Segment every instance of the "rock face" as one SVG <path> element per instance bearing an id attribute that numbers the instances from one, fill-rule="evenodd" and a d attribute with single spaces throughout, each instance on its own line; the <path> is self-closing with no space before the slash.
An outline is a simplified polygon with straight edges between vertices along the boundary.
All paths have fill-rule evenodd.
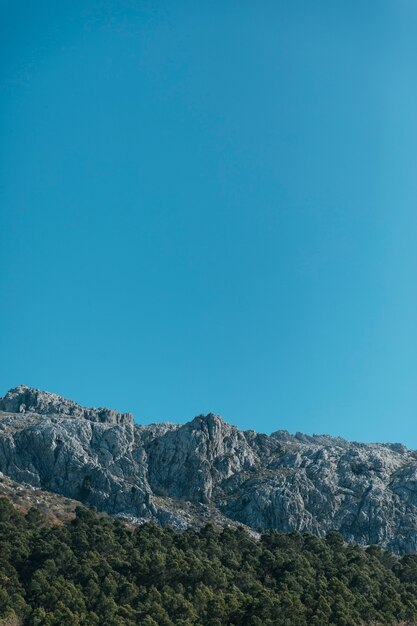
<path id="1" fill-rule="evenodd" d="M 320 536 L 337 529 L 349 541 L 365 544 L 375 543 L 399 552 L 417 552 L 417 453 L 399 444 L 362 444 L 328 436 L 291 435 L 286 431 L 278 431 L 269 436 L 249 431 L 241 431 L 215 415 L 199 416 L 182 426 L 166 423 L 141 426 L 134 424 L 132 416 L 107 409 L 89 409 L 56 395 L 22 386 L 8 392 L 0 401 L 0 471 L 16 481 L 82 501 L 108 513 L 123 515 L 136 522 L 151 520 L 181 528 L 211 521 L 224 524 L 242 523 L 255 530 L 309 531 Z"/>
<path id="2" fill-rule="evenodd" d="M 85 419 L 95 422 L 120 424 L 123 425 L 133 424 L 133 417 L 130 413 L 123 414 L 111 409 L 103 408 L 85 408 L 74 402 L 59 395 L 35 389 L 22 385 L 9 391 L 4 397 L 0 399 L 0 411 L 15 413 L 34 413 L 42 415 L 63 415 L 67 417 L 71 417 Z"/>

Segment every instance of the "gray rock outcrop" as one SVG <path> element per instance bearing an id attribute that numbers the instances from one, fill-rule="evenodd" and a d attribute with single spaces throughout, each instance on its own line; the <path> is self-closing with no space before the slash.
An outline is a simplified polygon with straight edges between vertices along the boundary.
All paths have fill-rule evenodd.
<path id="1" fill-rule="evenodd" d="M 280 430 L 269 436 L 249 431 L 241 431 L 215 415 L 199 416 L 182 426 L 166 423 L 143 426 L 134 424 L 132 416 L 107 409 L 89 409 L 56 395 L 22 386 L 8 392 L 0 401 L 0 471 L 17 481 L 85 502 L 111 514 L 121 515 L 139 523 L 150 520 L 180 528 L 212 521 L 224 524 L 244 524 L 255 530 L 309 531 L 320 536 L 337 529 L 347 539 L 364 545 L 375 543 L 399 552 L 417 552 L 417 453 L 400 444 L 366 444 L 346 441 L 338 437 L 295 434 Z"/>
<path id="2" fill-rule="evenodd" d="M 95 422 L 120 424 L 125 425 L 133 424 L 133 416 L 129 413 L 120 413 L 114 410 L 105 408 L 85 408 L 73 401 L 53 393 L 42 391 L 22 385 L 8 391 L 4 397 L 0 399 L 0 411 L 14 413 L 33 413 L 41 415 L 62 415 L 75 418 L 86 419 Z"/>

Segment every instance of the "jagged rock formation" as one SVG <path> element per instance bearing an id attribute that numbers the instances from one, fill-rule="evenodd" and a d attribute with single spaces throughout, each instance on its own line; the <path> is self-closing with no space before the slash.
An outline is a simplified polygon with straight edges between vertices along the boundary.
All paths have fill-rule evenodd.
<path id="1" fill-rule="evenodd" d="M 59 396 L 21 386 L 8 392 L 0 401 L 0 471 L 16 481 L 83 501 L 111 514 L 119 514 L 138 522 L 151 520 L 181 528 L 210 521 L 223 524 L 243 523 L 258 532 L 274 528 L 284 531 L 298 530 L 323 535 L 332 529 L 339 530 L 347 540 L 364 544 L 377 543 L 398 552 L 417 552 L 417 453 L 399 444 L 362 444 L 328 436 L 291 435 L 286 431 L 278 431 L 269 436 L 249 431 L 241 431 L 215 415 L 200 416 L 182 426 L 167 423 L 142 426 L 134 424 L 132 416 L 105 409 L 86 409 Z"/>
<path id="2" fill-rule="evenodd" d="M 107 408 L 85 408 L 73 401 L 62 397 L 56 394 L 35 389 L 22 385 L 9 391 L 4 397 L 0 399 L 0 411 L 14 413 L 35 413 L 43 415 L 63 415 L 67 417 L 71 417 L 89 420 L 93 422 L 98 422 L 111 423 L 125 425 L 133 424 L 133 416 L 129 413 L 124 414 Z"/>

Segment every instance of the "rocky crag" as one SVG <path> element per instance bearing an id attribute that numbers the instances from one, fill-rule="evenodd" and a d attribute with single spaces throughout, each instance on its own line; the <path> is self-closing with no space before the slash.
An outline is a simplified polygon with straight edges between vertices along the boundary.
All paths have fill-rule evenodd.
<path id="1" fill-rule="evenodd" d="M 135 523 L 151 521 L 180 528 L 212 522 L 220 524 L 243 524 L 257 532 L 273 529 L 284 531 L 307 531 L 321 536 L 332 530 L 339 530 L 347 540 L 365 545 L 375 543 L 399 553 L 417 551 L 417 453 L 400 444 L 362 444 L 328 436 L 291 435 L 286 431 L 278 431 L 268 436 L 251 431 L 242 431 L 212 414 L 197 417 L 184 425 L 165 423 L 142 426 L 134 423 L 132 415 L 106 409 L 84 408 L 72 401 L 50 393 L 22 386 L 8 392 L 0 401 L 0 472 L 18 483 L 81 501 L 113 515 L 121 515 Z"/>

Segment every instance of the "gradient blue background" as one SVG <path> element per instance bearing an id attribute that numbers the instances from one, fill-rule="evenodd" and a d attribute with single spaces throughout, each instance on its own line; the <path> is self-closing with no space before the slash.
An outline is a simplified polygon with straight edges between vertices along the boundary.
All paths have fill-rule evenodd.
<path id="1" fill-rule="evenodd" d="M 202 412 L 214 411 L 238 426 L 268 432 L 281 428 L 308 432 L 327 432 L 357 439 L 402 441 L 417 449 L 417 5 L 409 0 L 331 1 L 105 1 L 12 1 L 1 2 L 1 131 L 0 229 L 1 331 L 0 392 L 22 383 L 60 393 L 87 405 L 103 405 L 133 411 L 138 422 L 162 420 L 185 421 Z"/>

